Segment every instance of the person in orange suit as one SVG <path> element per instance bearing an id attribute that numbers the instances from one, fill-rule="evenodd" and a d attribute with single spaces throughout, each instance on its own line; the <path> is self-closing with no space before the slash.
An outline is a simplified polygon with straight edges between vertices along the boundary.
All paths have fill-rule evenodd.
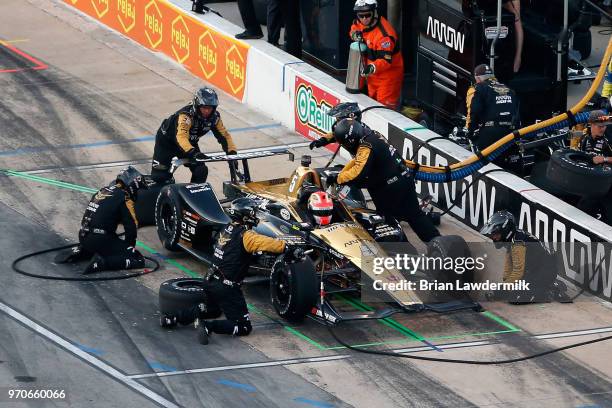
<path id="1" fill-rule="evenodd" d="M 363 41 L 367 47 L 367 62 L 362 74 L 367 77 L 368 95 L 382 104 L 396 110 L 399 106 L 404 71 L 403 60 L 396 31 L 384 17 L 377 14 L 377 0 L 357 0 L 354 7 L 357 18 L 352 24 L 350 34 L 353 41 Z"/>

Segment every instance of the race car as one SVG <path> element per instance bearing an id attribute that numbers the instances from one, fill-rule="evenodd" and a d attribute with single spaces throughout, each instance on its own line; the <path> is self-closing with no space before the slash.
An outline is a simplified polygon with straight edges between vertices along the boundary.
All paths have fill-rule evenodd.
<path id="1" fill-rule="evenodd" d="M 290 177 L 259 181 L 251 181 L 248 163 L 250 159 L 282 155 L 293 156 L 287 149 L 278 148 L 261 151 L 208 157 L 207 162 L 228 161 L 231 178 L 222 185 L 225 198 L 219 200 L 209 183 L 193 184 L 169 184 L 161 189 L 155 207 L 157 233 L 164 247 L 170 251 L 184 250 L 208 265 L 212 265 L 212 248 L 216 236 L 230 220 L 224 210 L 223 205 L 238 197 L 250 197 L 259 202 L 258 221 L 255 231 L 266 236 L 299 241 L 312 250 L 307 259 L 297 263 L 282 262 L 282 258 L 269 254 L 258 254 L 254 258 L 246 281 L 269 279 L 272 304 L 279 316 L 290 321 L 298 321 L 308 316 L 320 321 L 335 324 L 343 320 L 381 318 L 397 312 L 421 310 L 426 307 L 416 290 L 385 290 L 385 296 L 395 307 L 379 311 L 349 315 L 337 311 L 328 299 L 338 292 L 360 294 L 363 285 L 374 280 L 384 283 L 398 282 L 407 279 L 399 270 L 391 268 L 375 272 L 373 263 L 375 258 L 389 255 L 382 246 L 383 242 L 404 242 L 403 251 L 416 255 L 416 251 L 408 242 L 398 221 L 386 219 L 367 207 L 365 197 L 359 189 L 346 186 L 339 189 L 326 185 L 326 177 L 340 168 L 311 169 L 310 157 L 305 156 Z M 323 227 L 314 224 L 306 208 L 307 199 L 312 192 L 326 190 L 333 196 L 334 207 L 331 224 Z M 466 244 L 459 236 L 437 237 L 429 246 L 431 256 L 467 256 L 469 251 Z M 472 308 L 479 307 L 473 301 L 452 305 L 453 308 Z M 186 163 L 183 159 L 173 162 L 173 169 Z"/>

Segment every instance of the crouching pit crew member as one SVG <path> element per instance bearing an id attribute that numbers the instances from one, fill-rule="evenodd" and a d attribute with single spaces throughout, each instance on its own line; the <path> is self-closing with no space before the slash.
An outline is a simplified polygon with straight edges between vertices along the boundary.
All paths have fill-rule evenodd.
<path id="1" fill-rule="evenodd" d="M 499 211 L 494 213 L 479 232 L 492 240 L 497 249 L 506 248 L 506 254 L 503 277 L 503 283 L 511 283 L 523 280 L 529 284 L 529 290 L 517 291 L 509 294 L 504 298 L 512 304 L 519 304 L 541 302 L 556 300 L 560 302 L 571 302 L 565 292 L 565 285 L 557 280 L 556 263 L 554 257 L 543 244 L 536 237 L 525 231 L 517 229 L 515 218 L 509 211 Z"/>
<path id="2" fill-rule="evenodd" d="M 225 127 L 217 109 L 219 102 L 217 94 L 213 89 L 205 87 L 196 91 L 191 104 L 182 108 L 163 121 L 156 135 L 151 176 L 156 182 L 163 183 L 171 178 L 170 169 L 171 161 L 173 157 L 193 159 L 194 163 L 187 165 L 192 172 L 191 183 L 202 183 L 206 181 L 208 174 L 208 169 L 204 162 L 197 162 L 208 157 L 200 151 L 198 144 L 199 139 L 210 131 L 221 145 L 224 152 L 228 154 L 236 154 L 236 147 L 229 132 Z"/>
<path id="3" fill-rule="evenodd" d="M 205 296 L 204 302 L 191 309 L 182 311 L 175 316 L 162 316 L 162 326 L 171 326 L 177 323 L 185 325 L 195 322 L 200 343 L 208 345 L 209 337 L 212 333 L 245 336 L 251 334 L 252 328 L 244 295 L 241 289 L 241 284 L 248 270 L 251 258 L 253 254 L 260 251 L 280 254 L 285 253 L 294 258 L 303 258 L 304 254 L 303 248 L 278 239 L 271 238 L 257 233 L 251 229 L 259 222 L 256 216 L 258 205 L 255 200 L 248 198 L 239 198 L 233 201 L 228 212 L 232 221 L 218 236 L 214 245 L 214 256 L 213 265 L 207 277 L 207 283 L 204 288 Z M 218 318 L 223 313 L 226 320 L 207 320 Z"/>
<path id="4" fill-rule="evenodd" d="M 335 140 L 354 156 L 337 176 L 333 175 L 328 176 L 327 183 L 348 184 L 354 184 L 368 190 L 379 214 L 409 223 L 411 227 L 423 242 L 428 242 L 440 234 L 428 216 L 424 214 L 419 205 L 413 180 L 400 154 L 383 136 L 352 119 L 343 119 L 336 124 L 334 131 Z"/>
<path id="5" fill-rule="evenodd" d="M 79 240 L 82 252 L 96 255 L 83 273 L 88 274 L 108 270 L 114 270 L 143 268 L 145 264 L 145 258 L 135 249 L 138 223 L 134 207 L 138 189 L 147 188 L 143 177 L 136 169 L 130 166 L 118 174 L 115 183 L 101 189 L 93 195 L 82 219 L 79 235 Z M 116 232 L 118 224 L 122 224 L 125 232 L 124 239 L 119 238 Z"/>

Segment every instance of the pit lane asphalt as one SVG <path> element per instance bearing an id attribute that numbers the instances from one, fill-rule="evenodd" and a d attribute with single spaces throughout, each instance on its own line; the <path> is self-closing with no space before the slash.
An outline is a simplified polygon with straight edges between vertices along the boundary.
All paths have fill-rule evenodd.
<path id="1" fill-rule="evenodd" d="M 0 175 L 0 269 L 2 273 L 0 301 L 67 340 L 96 361 L 86 362 L 7 314 L 0 312 L 0 383 L 3 387 L 20 385 L 36 376 L 36 387 L 65 386 L 72 406 L 146 406 L 154 404 L 142 394 L 151 392 L 163 399 L 185 406 L 475 406 L 612 406 L 611 368 L 603 356 L 610 355 L 610 346 L 606 343 L 510 367 L 460 367 L 372 358 L 336 350 L 324 328 L 310 321 L 293 328 L 276 323 L 263 288 L 248 289 L 247 299 L 253 307 L 254 334 L 243 339 L 215 336 L 208 348 L 197 345 L 193 329 L 167 331 L 157 328 L 156 291 L 161 281 L 185 274 L 185 270 L 202 273 L 202 267 L 187 256 L 162 252 L 154 230 L 146 227 L 139 232 L 141 243 L 174 259 L 175 263 L 165 262 L 163 270 L 138 280 L 100 284 L 42 282 L 12 274 L 9 262 L 24 253 L 60 244 L 74 237 L 89 193 L 39 181 Z M 150 140 L 162 118 L 189 100 L 189 94 L 202 83 L 169 62 L 153 55 L 60 4 L 44 0 L 25 2 L 10 0 L 0 4 L 0 37 L 47 64 L 47 70 L 28 70 L 0 75 L 3 96 L 0 100 L 0 152 L 14 152 L 0 155 L 0 167 L 24 171 L 46 169 L 45 177 L 95 189 L 112 179 L 118 167 L 92 167 L 100 163 L 137 161 L 137 168 L 147 172 L 153 144 Z M 418 335 L 411 335 L 394 323 L 354 325 L 338 330 L 342 337 L 358 343 L 392 342 L 399 347 L 421 347 L 420 336 L 436 344 L 497 338 L 503 345 L 427 351 L 428 356 L 443 352 L 455 358 L 501 358 L 535 351 L 546 345 L 524 334 L 612 326 L 611 310 L 595 301 L 566 305 L 527 306 L 485 305 L 517 328 L 521 333 L 477 314 L 401 316 L 396 321 Z M 240 149 L 305 141 L 301 138 L 221 93 L 221 112 Z M 295 164 L 278 159 L 253 164 L 254 179 L 287 174 Z M 52 269 L 46 257 L 25 264 L 32 270 L 73 274 L 77 271 Z M 0 45 L 0 62 L 15 68 L 25 61 Z M 220 165 L 214 165 L 210 180 L 218 190 L 228 171 Z M 444 231 L 476 238 L 450 219 L 444 219 Z M 280 360 L 312 357 L 329 358 L 295 364 L 276 364 Z M 135 390 L 122 381 L 131 376 L 145 389 Z M 201 144 L 204 149 L 219 150 L 216 142 L 209 137 Z M 119 371 L 114 380 L 94 363 Z M 154 372 L 178 374 L 173 376 L 136 378 Z M 319 151 L 314 164 L 324 164 L 327 155 Z M 552 345 L 563 345 L 576 339 L 549 340 Z M 252 368 L 230 369 L 226 367 L 254 363 Z M 180 371 L 203 368 L 211 370 L 187 374 Z M 184 181 L 188 174 L 179 171 L 177 178 Z M 296 149 L 297 157 L 308 150 Z M 263 369 L 259 363 L 272 363 Z"/>

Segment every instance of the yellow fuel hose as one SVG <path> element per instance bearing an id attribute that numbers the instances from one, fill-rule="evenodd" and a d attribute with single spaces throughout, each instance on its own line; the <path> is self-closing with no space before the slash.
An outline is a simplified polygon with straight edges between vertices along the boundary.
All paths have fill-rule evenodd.
<path id="1" fill-rule="evenodd" d="M 574 115 L 578 113 L 592 98 L 602 81 L 606 72 L 606 68 L 612 56 L 612 38 L 611 36 L 597 74 L 589 89 L 580 101 L 569 110 Z M 426 173 L 444 173 L 450 170 L 460 169 L 477 162 L 481 159 L 476 155 L 474 155 L 469 158 L 457 163 L 450 165 L 449 168 L 437 166 L 418 165 L 414 162 L 409 160 L 405 161 L 407 167 L 413 169 L 417 168 L 419 172 Z M 519 137 L 542 129 L 558 123 L 569 118 L 565 112 L 554 117 L 538 123 L 522 128 L 518 130 Z M 515 139 L 515 135 L 512 132 L 480 152 L 483 156 L 487 156 L 505 144 Z"/>

